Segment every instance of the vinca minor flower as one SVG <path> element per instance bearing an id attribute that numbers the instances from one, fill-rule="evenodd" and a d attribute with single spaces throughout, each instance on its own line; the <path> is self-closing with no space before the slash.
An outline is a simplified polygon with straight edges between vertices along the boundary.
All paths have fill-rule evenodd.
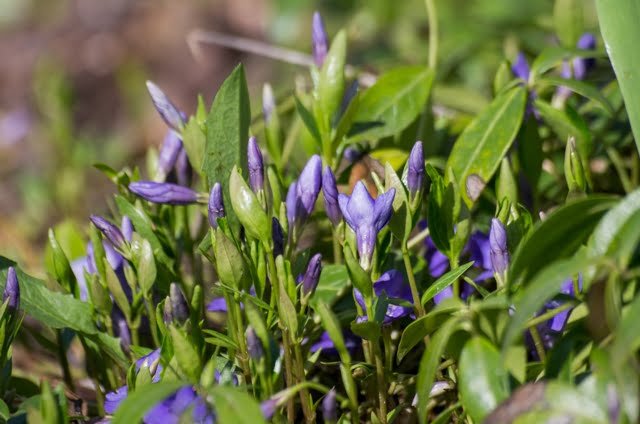
<path id="1" fill-rule="evenodd" d="M 4 289 L 2 298 L 3 302 L 7 302 L 7 308 L 14 310 L 18 310 L 20 303 L 20 289 L 18 279 L 14 267 L 9 267 L 7 271 L 7 275 L 6 284 Z"/>
<path id="2" fill-rule="evenodd" d="M 351 196 L 340 194 L 338 198 L 339 205 L 346 222 L 356 234 L 357 244 L 357 248 L 360 258 L 360 263 L 364 270 L 369 270 L 378 232 L 389 222 L 393 209 L 393 201 L 395 194 L 395 189 L 391 189 L 384 193 L 379 195 L 375 200 L 371 197 L 361 180 L 355 186 Z"/>
<path id="3" fill-rule="evenodd" d="M 492 218 L 489 236 L 490 255 L 493 272 L 496 274 L 503 274 L 507 268 L 509 261 L 509 253 L 507 249 L 507 238 L 506 229 L 500 220 L 496 218 Z"/>
<path id="4" fill-rule="evenodd" d="M 412 302 L 412 296 L 410 286 L 404 282 L 402 274 L 396 270 L 389 270 L 381 275 L 379 279 L 373 284 L 374 291 L 376 296 L 381 296 L 384 292 L 389 299 L 405 300 L 403 301 Z M 405 316 L 410 315 L 413 311 L 413 307 L 406 307 L 390 303 L 387 308 L 383 322 L 383 324 L 389 324 Z M 363 310 L 366 308 L 364 297 L 357 289 L 354 289 L 355 299 Z M 361 317 L 360 320 L 366 320 L 366 317 Z"/>
<path id="5" fill-rule="evenodd" d="M 302 284 L 302 292 L 304 297 L 308 297 L 312 295 L 315 290 L 319 280 L 322 267 L 321 261 L 322 259 L 322 255 L 318 253 L 311 258 L 307 266 L 305 273 L 298 278 L 298 282 Z"/>
<path id="6" fill-rule="evenodd" d="M 320 156 L 314 154 L 309 160 L 303 169 L 298 180 L 293 182 L 290 186 L 286 198 L 287 218 L 291 229 L 301 227 L 313 210 L 322 185 L 322 162 Z"/>
<path id="7" fill-rule="evenodd" d="M 321 68 L 323 64 L 329 48 L 329 43 L 323 20 L 319 12 L 316 11 L 313 16 L 312 21 L 312 53 L 314 61 L 317 67 Z"/>
<path id="8" fill-rule="evenodd" d="M 264 169 L 263 156 L 256 139 L 253 135 L 249 140 L 247 153 L 249 177 L 249 182 L 252 190 L 256 193 L 264 189 Z"/>
<path id="9" fill-rule="evenodd" d="M 212 228 L 218 228 L 217 219 L 225 216 L 225 211 L 224 207 L 223 198 L 222 188 L 220 183 L 216 182 L 211 189 L 208 206 L 208 219 L 210 224 Z"/>
<path id="10" fill-rule="evenodd" d="M 329 166 L 326 166 L 322 177 L 322 189 L 324 197 L 325 210 L 328 217 L 334 226 L 338 225 L 342 219 L 342 215 L 338 201 L 338 195 L 339 195 L 335 176 Z"/>
<path id="11" fill-rule="evenodd" d="M 190 188 L 170 183 L 162 183 L 150 181 L 139 181 L 130 183 L 128 187 L 131 192 L 148 201 L 154 203 L 176 205 L 186 205 L 196 203 L 198 199 L 198 194 Z"/>
<path id="12" fill-rule="evenodd" d="M 333 423 L 337 421 L 337 407 L 336 396 L 337 394 L 335 388 L 332 388 L 325 396 L 322 402 L 322 413 L 325 423 Z"/>
<path id="13" fill-rule="evenodd" d="M 122 250 L 126 246 L 126 241 L 124 236 L 120 229 L 116 226 L 102 217 L 95 215 L 91 215 L 90 218 L 91 222 L 96 226 L 115 248 Z"/>
<path id="14" fill-rule="evenodd" d="M 423 146 L 421 141 L 417 141 L 414 145 L 410 153 L 408 160 L 407 183 L 407 187 L 409 191 L 411 200 L 422 190 L 424 184 L 425 168 Z"/>

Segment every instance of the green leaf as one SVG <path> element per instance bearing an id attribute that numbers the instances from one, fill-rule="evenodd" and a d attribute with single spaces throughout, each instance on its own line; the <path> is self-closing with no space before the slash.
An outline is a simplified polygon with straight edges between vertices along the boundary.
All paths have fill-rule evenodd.
<path id="1" fill-rule="evenodd" d="M 531 71 L 532 75 L 538 76 L 543 74 L 552 68 L 560 64 L 564 61 L 576 57 L 580 58 L 601 57 L 605 57 L 603 52 L 592 50 L 585 50 L 574 48 L 572 49 L 563 47 L 556 46 L 552 47 L 549 47 L 542 51 L 540 55 L 532 62 Z"/>
<path id="2" fill-rule="evenodd" d="M 593 232 L 589 245 L 591 254 L 595 256 L 606 255 L 618 259 L 625 268 L 629 262 L 637 244 L 640 239 L 640 234 L 637 230 L 640 226 L 640 189 L 629 194 L 603 216 Z"/>
<path id="3" fill-rule="evenodd" d="M 561 414 L 565 417 L 565 422 L 592 423 L 602 423 L 609 422 L 607 413 L 600 408 L 597 402 L 586 396 L 575 387 L 569 384 L 556 381 L 551 381 L 547 386 L 545 392 L 545 399 L 548 403 L 551 409 L 557 414 Z"/>
<path id="4" fill-rule="evenodd" d="M 322 267 L 318 284 L 314 293 L 311 299 L 312 304 L 316 302 L 323 302 L 331 305 L 344 291 L 348 289 L 349 283 L 349 276 L 345 265 L 339 264 L 329 264 Z"/>
<path id="5" fill-rule="evenodd" d="M 240 63 L 223 83 L 216 95 L 206 121 L 207 132 L 206 136 L 205 155 L 202 167 L 210 188 L 217 182 L 222 184 L 225 204 L 231 205 L 230 192 L 228 182 L 233 168 L 237 165 L 246 171 L 247 146 L 251 116 L 249 98 L 244 69 Z M 238 223 L 233 209 L 226 209 L 227 217 L 231 223 Z"/>
<path id="6" fill-rule="evenodd" d="M 440 306 L 412 322 L 404 329 L 398 346 L 397 357 L 398 363 L 417 345 L 428 335 L 440 327 L 443 323 L 449 319 L 451 314 L 461 309 L 459 304 L 451 305 L 446 305 Z"/>
<path id="7" fill-rule="evenodd" d="M 615 332 L 615 340 L 612 347 L 612 357 L 617 361 L 623 363 L 640 348 L 640 332 L 638 332 L 638 323 L 640 319 L 640 296 L 636 296 L 624 312 L 622 317 Z"/>
<path id="8" fill-rule="evenodd" d="M 11 415 L 8 407 L 4 400 L 0 399 L 0 419 L 7 421 Z"/>
<path id="9" fill-rule="evenodd" d="M 351 138 L 349 142 L 354 142 L 359 140 L 381 138 L 396 134 L 406 128 L 422 111 L 428 99 L 434 76 L 433 71 L 422 66 L 413 66 L 396 68 L 380 76 L 374 85 L 364 92 L 360 99 L 360 104 L 354 120 L 356 123 L 375 122 L 380 122 L 384 124 L 372 128 Z"/>
<path id="10" fill-rule="evenodd" d="M 582 0 L 555 0 L 553 19 L 555 32 L 563 45 L 570 48 L 576 47 L 579 37 L 583 34 L 584 24 L 583 12 L 584 5 Z"/>
<path id="11" fill-rule="evenodd" d="M 295 103 L 296 109 L 302 120 L 309 132 L 320 146 L 321 140 L 321 136 L 313 114 L 307 109 L 297 96 L 294 96 Z"/>
<path id="12" fill-rule="evenodd" d="M 259 406 L 252 396 L 247 393 L 234 388 L 219 386 L 211 386 L 209 393 L 212 397 L 215 408 L 216 415 L 220 423 L 249 424 L 264 424 L 265 422 Z"/>
<path id="13" fill-rule="evenodd" d="M 93 322 L 90 305 L 68 295 L 49 290 L 42 281 L 24 273 L 19 267 L 15 267 L 20 287 L 20 294 L 21 308 L 25 313 L 51 328 L 69 328 L 84 334 L 95 334 L 97 330 Z M 4 291 L 7 275 L 6 267 L 12 262 L 0 256 L 0 262 L 4 269 L 0 270 L 0 292 Z"/>
<path id="14" fill-rule="evenodd" d="M 475 422 L 480 423 L 498 404 L 509 396 L 508 380 L 509 376 L 499 352 L 488 340 L 479 336 L 475 336 L 464 345 L 460 356 L 458 373 L 460 398 L 465 409 Z"/>
<path id="15" fill-rule="evenodd" d="M 492 103 L 467 126 L 454 145 L 446 166 L 451 167 L 457 182 L 462 186 L 467 186 L 467 178 L 473 175 L 485 183 L 489 181 L 500 164 L 502 159 L 510 147 L 520 127 L 524 112 L 524 108 L 527 95 L 524 86 L 517 86 L 494 99 Z M 474 193 L 470 196 L 469 190 L 463 190 L 463 197 L 468 206 L 471 206 L 479 194 Z"/>
<path id="16" fill-rule="evenodd" d="M 525 283 L 542 268 L 553 261 L 573 255 L 579 247 L 583 244 L 606 211 L 615 204 L 616 199 L 611 196 L 595 195 L 572 201 L 560 207 L 549 215 L 545 220 L 537 223 L 529 237 L 520 243 L 514 255 L 508 271 L 509 283 L 512 287 L 521 283 Z M 564 276 L 568 278 L 571 274 Z"/>
<path id="17" fill-rule="evenodd" d="M 373 322 L 369 321 L 359 322 L 353 321 L 350 327 L 351 331 L 358 336 L 366 340 L 377 342 L 380 336 L 380 324 Z"/>
<path id="18" fill-rule="evenodd" d="M 146 294 L 150 292 L 156 280 L 157 271 L 152 249 L 150 242 L 144 239 L 140 240 L 139 239 L 134 241 L 132 248 L 137 254 L 137 280 L 142 292 Z"/>
<path id="19" fill-rule="evenodd" d="M 562 259 L 554 262 L 534 275 L 536 276 L 528 282 L 527 286 L 520 290 L 514 300 L 514 312 L 505 331 L 502 348 L 503 356 L 511 344 L 525 328 L 526 323 L 544 304 L 555 296 L 561 289 L 564 282 L 573 276 L 585 271 L 597 262 L 592 258 L 582 254 L 570 259 Z"/>
<path id="20" fill-rule="evenodd" d="M 436 295 L 447 287 L 452 284 L 462 276 L 475 262 L 471 261 L 456 268 L 450 271 L 443 275 L 430 286 L 423 294 L 420 302 L 424 305 Z"/>
<path id="21" fill-rule="evenodd" d="M 324 135 L 328 135 L 334 118 L 339 111 L 343 96 L 345 87 L 345 79 L 344 72 L 346 60 L 347 46 L 347 38 L 345 30 L 340 30 L 333 39 L 319 75 L 317 87 L 317 107 L 316 111 L 320 117 L 320 132 Z"/>
<path id="22" fill-rule="evenodd" d="M 572 79 L 567 79 L 556 76 L 549 75 L 538 80 L 541 85 L 547 84 L 559 87 L 567 87 L 572 91 L 598 103 L 611 117 L 615 112 L 613 107 L 607 98 L 594 86 L 585 82 Z"/>
<path id="23" fill-rule="evenodd" d="M 153 384 L 145 385 L 142 389 L 129 394 L 119 406 L 112 420 L 112 424 L 127 424 L 140 423 L 147 412 L 157 404 L 171 395 L 186 383 L 175 381 L 161 381 Z"/>
<path id="24" fill-rule="evenodd" d="M 187 156 L 191 164 L 192 168 L 202 175 L 202 171 L 205 154 L 206 138 L 206 134 L 196 117 L 191 117 L 183 129 L 182 134 L 183 145 L 187 153 Z"/>
<path id="25" fill-rule="evenodd" d="M 206 342 L 215 346 L 218 346 L 229 349 L 238 349 L 238 345 L 228 336 L 213 330 L 206 329 L 202 331 L 209 337 L 205 337 Z"/>
<path id="26" fill-rule="evenodd" d="M 417 377 L 416 392 L 418 399 L 418 419 L 421 424 L 425 424 L 427 417 L 427 409 L 429 401 L 429 395 L 434 382 L 437 369 L 440 364 L 440 359 L 452 335 L 461 328 L 461 322 L 459 318 L 453 317 L 446 322 L 435 334 L 430 343 L 427 347 L 421 359 Z"/>
<path id="27" fill-rule="evenodd" d="M 117 365 L 123 369 L 127 369 L 129 365 L 129 360 L 122 351 L 120 340 L 119 338 L 115 338 L 103 332 L 99 332 L 95 334 L 89 335 L 86 337 L 99 347 L 100 352 L 112 359 Z"/>
<path id="28" fill-rule="evenodd" d="M 239 290 L 248 289 L 251 281 L 250 273 L 242 254 L 238 249 L 233 241 L 229 239 L 222 229 L 218 227 L 215 231 L 215 239 L 214 250 L 215 254 L 216 268 L 220 281 Z"/>
<path id="29" fill-rule="evenodd" d="M 200 357 L 196 348 L 184 330 L 178 328 L 174 325 L 169 325 L 174 354 L 179 367 L 190 380 L 190 381 L 195 382 L 199 381 L 202 368 Z"/>
<path id="30" fill-rule="evenodd" d="M 451 248 L 450 240 L 454 237 L 454 221 L 458 218 L 453 216 L 456 202 L 456 192 L 453 183 L 445 184 L 444 178 L 428 163 L 426 170 L 431 180 L 431 186 L 428 201 L 428 227 L 430 231 L 430 235 L 436 247 L 445 254 L 449 255 Z"/>
<path id="31" fill-rule="evenodd" d="M 633 131 L 636 144 L 640 151 L 640 95 L 640 56 L 634 53 L 637 49 L 637 43 L 640 38 L 640 4 L 635 0 L 596 0 L 596 6 L 601 32 L 623 96 L 629 120 Z"/>
<path id="32" fill-rule="evenodd" d="M 159 239 L 155 233 L 156 229 L 155 226 L 149 217 L 142 211 L 129 202 L 123 197 L 116 194 L 115 199 L 116 203 L 121 214 L 128 216 L 132 222 L 136 232 L 150 243 L 153 251 L 154 256 L 159 262 L 163 264 L 169 269 L 173 269 L 173 261 L 167 256 Z"/>
<path id="33" fill-rule="evenodd" d="M 127 319 L 132 318 L 131 311 L 131 306 L 122 286 L 120 280 L 111 267 L 108 262 L 106 258 L 103 259 L 105 265 L 106 277 L 106 283 L 108 288 L 116 303 L 120 308 Z"/>
<path id="34" fill-rule="evenodd" d="M 230 202 L 235 213 L 237 220 L 242 224 L 249 235 L 260 241 L 266 246 L 272 243 L 271 226 L 271 221 L 266 214 L 255 195 L 238 171 L 238 168 L 234 166 L 229 178 L 229 182 L 228 186 L 232 194 Z"/>

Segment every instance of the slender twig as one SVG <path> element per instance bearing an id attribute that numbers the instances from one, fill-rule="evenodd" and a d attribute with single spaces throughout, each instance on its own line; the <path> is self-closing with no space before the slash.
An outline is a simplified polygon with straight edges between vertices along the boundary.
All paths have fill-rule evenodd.
<path id="1" fill-rule="evenodd" d="M 410 287 L 415 310 L 417 317 L 422 317 L 425 313 L 424 309 L 421 302 L 420 296 L 418 292 L 415 277 L 411 263 L 409 253 L 406 247 L 403 251 L 403 259 Z"/>
<path id="2" fill-rule="evenodd" d="M 435 70 L 437 65 L 438 45 L 438 27 L 437 12 L 435 4 L 435 0 L 425 0 L 425 5 L 427 10 L 429 27 L 429 49 L 428 64 L 431 69 Z"/>

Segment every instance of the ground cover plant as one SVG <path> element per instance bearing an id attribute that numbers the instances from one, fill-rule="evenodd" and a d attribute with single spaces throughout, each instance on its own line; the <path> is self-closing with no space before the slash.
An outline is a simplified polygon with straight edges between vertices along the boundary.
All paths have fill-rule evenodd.
<path id="1" fill-rule="evenodd" d="M 10 422 L 225 423 L 297 422 L 445 423 L 638 422 L 640 411 L 638 359 L 640 307 L 638 292 L 640 224 L 640 160 L 633 140 L 640 139 L 638 60 L 631 52 L 640 33 L 634 24 L 640 13 L 631 1 L 596 1 L 601 34 L 583 31 L 580 1 L 557 0 L 547 44 L 534 56 L 521 52 L 504 59 L 493 80 L 493 99 L 470 116 L 437 103 L 434 93 L 439 83 L 437 14 L 434 2 L 429 0 L 429 63 L 397 66 L 375 76 L 349 65 L 347 32 L 327 33 L 320 13 L 312 15 L 308 82 L 280 97 L 265 83 L 260 116 L 254 119 L 242 64 L 233 69 L 211 103 L 200 97 L 191 117 L 178 108 L 156 83 L 147 82 L 149 97 L 168 129 L 160 150 L 150 149 L 145 168 L 95 165 L 115 186 L 110 212 L 92 215 L 83 234 L 62 226 L 49 230 L 46 263 L 50 279 L 44 282 L 27 274 L 10 259 L 0 258 L 3 303 L 0 309 L 0 418 Z M 39 386 L 12 371 L 12 344 L 27 317 L 42 326 L 29 335 L 53 352 L 62 371 L 63 381 L 54 386 L 44 378 Z M 93 397 L 75 402 L 74 391 L 89 386 Z"/>

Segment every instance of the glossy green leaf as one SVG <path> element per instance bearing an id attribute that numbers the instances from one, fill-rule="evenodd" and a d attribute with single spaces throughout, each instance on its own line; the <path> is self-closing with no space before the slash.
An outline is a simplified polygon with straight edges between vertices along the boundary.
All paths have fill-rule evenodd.
<path id="1" fill-rule="evenodd" d="M 334 118 L 338 112 L 342 101 L 345 87 L 345 79 L 344 70 L 346 62 L 347 46 L 347 36 L 346 31 L 341 30 L 333 38 L 331 45 L 319 74 L 317 89 L 317 97 L 316 110 L 320 118 L 320 132 L 324 135 L 328 135 L 333 123 Z"/>
<path id="2" fill-rule="evenodd" d="M 237 164 L 246 170 L 247 146 L 251 116 L 249 98 L 244 69 L 240 63 L 227 78 L 217 92 L 206 121 L 206 136 L 205 155 L 202 168 L 210 188 L 217 182 L 222 184 L 224 195 L 224 204 L 231 205 L 230 190 L 228 183 L 232 170 Z M 233 223 L 237 223 L 234 211 L 229 208 L 226 211 L 228 219 Z"/>
<path id="3" fill-rule="evenodd" d="M 173 347 L 174 356 L 176 359 L 179 367 L 190 380 L 195 383 L 195 382 L 199 381 L 202 368 L 200 356 L 190 337 L 188 335 L 183 329 L 178 328 L 174 325 L 169 326 L 171 336 L 171 340 Z"/>
<path id="4" fill-rule="evenodd" d="M 469 340 L 462 349 L 458 366 L 458 371 L 460 398 L 465 409 L 475 422 L 479 423 L 501 402 L 509 396 L 508 380 L 509 376 L 498 349 L 483 337 L 477 336 Z"/>
<path id="5" fill-rule="evenodd" d="M 239 173 L 238 168 L 234 166 L 230 176 L 228 186 L 232 194 L 230 199 L 230 203 L 238 220 L 242 224 L 249 235 L 267 245 L 272 241 L 271 234 L 271 221 L 267 216 L 256 196 Z"/>
<path id="6" fill-rule="evenodd" d="M 247 393 L 234 388 L 215 385 L 210 388 L 209 393 L 213 399 L 217 418 L 220 423 L 247 424 L 264 424 L 265 422 L 258 404 L 253 397 Z"/>
<path id="7" fill-rule="evenodd" d="M 460 305 L 444 305 L 438 307 L 432 311 L 410 323 L 404 330 L 398 345 L 397 358 L 399 362 L 417 345 L 425 339 L 423 338 L 432 333 L 439 328 L 446 321 L 450 318 L 450 315 L 460 309 Z"/>
<path id="8" fill-rule="evenodd" d="M 182 134 L 183 145 L 187 153 L 187 156 L 192 167 L 197 172 L 202 175 L 203 164 L 205 155 L 206 138 L 206 134 L 196 117 L 191 117 L 183 129 Z"/>
<path id="9" fill-rule="evenodd" d="M 132 250 L 137 253 L 137 276 L 138 284 L 143 292 L 148 294 L 151 290 L 155 282 L 157 274 L 156 266 L 151 245 L 148 240 L 142 239 L 137 239 L 132 246 Z"/>
<path id="10" fill-rule="evenodd" d="M 294 96 L 295 104 L 299 115 L 309 132 L 319 145 L 321 142 L 321 136 L 313 114 L 307 109 L 297 96 Z"/>
<path id="11" fill-rule="evenodd" d="M 27 315 L 52 328 L 69 328 L 87 335 L 94 334 L 98 331 L 93 323 L 90 305 L 69 295 L 51 291 L 45 286 L 43 281 L 27 275 L 19 268 L 15 266 L 20 288 L 20 305 Z M 11 262 L 5 258 L 0 257 L 0 264 L 3 268 L 0 272 L 0 291 L 4 291 L 7 275 L 7 268 Z"/>
<path id="12" fill-rule="evenodd" d="M 247 265 L 241 253 L 235 244 L 224 232 L 220 227 L 215 230 L 215 239 L 214 250 L 215 254 L 216 268 L 220 281 L 239 290 L 248 289 L 251 281 L 250 273 Z"/>
<path id="13" fill-rule="evenodd" d="M 571 48 L 575 47 L 579 38 L 582 34 L 584 25 L 583 10 L 584 5 L 582 0 L 555 0 L 553 17 L 554 27 L 556 34 L 564 46 Z"/>
<path id="14" fill-rule="evenodd" d="M 451 248 L 450 241 L 454 235 L 454 212 L 456 200 L 456 193 L 453 183 L 446 184 L 444 179 L 431 165 L 427 165 L 426 170 L 431 180 L 431 186 L 428 201 L 428 226 L 431 238 L 438 249 L 445 254 L 448 254 Z"/>
<path id="15" fill-rule="evenodd" d="M 636 43 L 640 40 L 640 4 L 635 0 L 595 0 L 601 32 L 623 96 L 629 120 L 633 131 L 636 145 L 640 151 L 640 95 L 640 57 L 636 52 L 638 47 Z"/>
<path id="16" fill-rule="evenodd" d="M 640 319 L 640 295 L 636 297 L 625 310 L 623 315 L 615 332 L 615 340 L 612 349 L 612 354 L 616 361 L 624 362 L 640 348 L 640 332 L 638 332 L 638 323 Z"/>
<path id="17" fill-rule="evenodd" d="M 312 304 L 315 302 L 323 302 L 331 305 L 343 292 L 349 288 L 349 276 L 345 265 L 337 264 L 328 264 L 323 266 L 318 284 L 314 293 L 311 299 Z"/>
<path id="18" fill-rule="evenodd" d="M 391 70 L 379 77 L 374 85 L 364 92 L 361 97 L 358 112 L 355 117 L 354 122 L 379 122 L 383 125 L 376 126 L 351 138 L 352 143 L 358 140 L 381 138 L 395 134 L 407 127 L 423 110 L 429 96 L 434 76 L 433 72 L 423 66 L 414 66 L 410 67 L 402 67 Z"/>
<path id="19" fill-rule="evenodd" d="M 462 265 L 450 271 L 443 275 L 434 282 L 423 294 L 420 302 L 424 305 L 425 304 L 440 292 L 452 284 L 457 280 L 472 266 L 473 266 L 474 262 L 473 261 Z"/>
<path id="20" fill-rule="evenodd" d="M 480 114 L 467 126 L 455 143 L 447 163 L 461 187 L 469 186 L 467 180 L 472 174 L 485 183 L 489 181 L 499 166 L 502 159 L 510 147 L 520 127 L 524 112 L 524 108 L 527 95 L 525 87 L 517 86 L 499 96 Z M 463 190 L 463 197 L 469 207 L 474 201 L 479 193 L 470 196 L 469 190 Z"/>
<path id="21" fill-rule="evenodd" d="M 593 232 L 589 245 L 591 251 L 594 256 L 605 255 L 619 259 L 623 266 L 627 265 L 640 239 L 640 234 L 637 230 L 640 226 L 640 189 L 629 194 L 603 216 Z"/>
<path id="22" fill-rule="evenodd" d="M 145 385 L 143 389 L 129 393 L 119 406 L 111 422 L 114 424 L 125 424 L 140 423 L 147 412 L 160 402 L 175 392 L 181 387 L 186 384 L 176 381 L 161 381 L 154 384 Z"/>
<path id="23" fill-rule="evenodd" d="M 418 397 L 418 419 L 421 424 L 426 423 L 427 415 L 427 408 L 429 401 L 429 395 L 434 382 L 437 369 L 440 364 L 442 355 L 451 337 L 456 331 L 460 329 L 461 321 L 457 318 L 451 318 L 437 331 L 426 349 L 421 359 L 418 372 L 416 386 L 416 393 Z"/>
<path id="24" fill-rule="evenodd" d="M 609 115 L 614 115 L 614 110 L 608 99 L 594 86 L 585 82 L 572 79 L 567 79 L 556 76 L 549 75 L 538 80 L 539 83 L 552 85 L 558 87 L 567 87 L 572 91 L 598 103 Z"/>
<path id="25" fill-rule="evenodd" d="M 514 312 L 504 333 L 502 351 L 505 355 L 507 349 L 516 338 L 524 331 L 526 322 L 548 301 L 560 292 L 563 284 L 567 279 L 581 272 L 585 272 L 591 266 L 597 263 L 594 259 L 583 254 L 578 254 L 575 258 L 557 260 L 536 273 L 526 286 L 519 291 L 514 300 Z M 540 269 L 545 265 L 541 264 Z M 549 258 L 548 262 L 553 261 Z"/>
<path id="26" fill-rule="evenodd" d="M 585 242 L 600 219 L 617 201 L 613 196 L 595 195 L 572 201 L 562 206 L 547 216 L 545 220 L 537 223 L 529 237 L 521 242 L 513 256 L 509 271 L 509 281 L 512 286 L 526 282 L 541 269 L 548 264 L 558 259 L 569 257 Z"/>

